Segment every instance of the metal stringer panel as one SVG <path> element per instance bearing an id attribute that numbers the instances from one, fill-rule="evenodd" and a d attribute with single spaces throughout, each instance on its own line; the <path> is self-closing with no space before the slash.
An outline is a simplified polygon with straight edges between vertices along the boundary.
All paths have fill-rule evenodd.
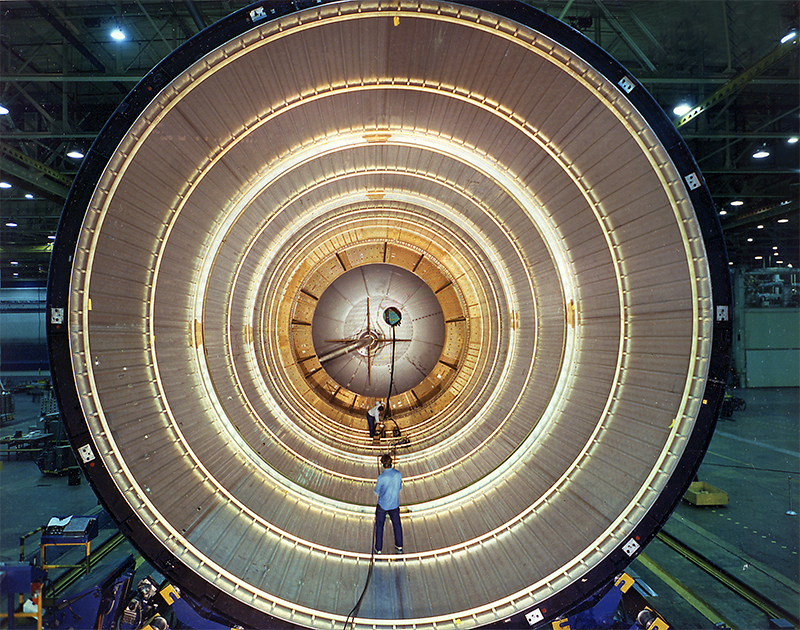
<path id="1" fill-rule="evenodd" d="M 417 304 L 398 327 L 397 370 L 418 373 L 392 398 L 393 417 L 407 442 L 394 446 L 403 486 L 405 554 L 379 557 L 355 624 L 361 628 L 465 628 L 513 622 L 532 626 L 547 623 L 607 584 L 656 533 L 682 496 L 706 449 L 722 397 L 729 360 L 731 295 L 721 231 L 702 176 L 669 120 L 630 73 L 574 30 L 524 4 L 369 0 L 255 4 L 208 28 L 161 62 L 129 95 L 93 145 L 71 190 L 54 247 L 48 293 L 50 358 L 60 405 L 86 476 L 121 529 L 156 567 L 206 608 L 248 627 L 340 627 L 359 595 L 369 566 L 377 456 L 393 441 L 368 439 L 364 414 L 377 397 L 368 385 L 388 366 L 382 309 Z M 345 368 L 325 370 L 341 355 L 363 384 L 351 390 Z M 334 282 L 360 265 L 365 282 Z"/>

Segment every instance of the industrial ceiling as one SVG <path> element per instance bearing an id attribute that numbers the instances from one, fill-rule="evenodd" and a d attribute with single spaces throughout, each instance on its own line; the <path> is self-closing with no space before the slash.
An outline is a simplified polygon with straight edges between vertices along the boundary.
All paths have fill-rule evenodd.
<path id="1" fill-rule="evenodd" d="M 741 268 L 798 267 L 798 183 L 800 144 L 791 142 L 800 135 L 797 38 L 781 44 L 781 40 L 798 25 L 797 2 L 739 0 L 646 2 L 549 0 L 530 4 L 566 22 L 606 50 L 644 84 L 664 110 L 670 113 L 705 177 L 721 217 L 731 264 Z M 0 11 L 0 103 L 9 113 L 0 116 L 0 178 L 12 187 L 0 189 L 2 287 L 45 285 L 51 249 L 63 203 L 82 159 L 67 157 L 71 151 L 87 152 L 97 134 L 128 92 L 159 61 L 205 27 L 249 3 L 217 0 L 84 2 L 80 0 L 3 2 Z M 681 102 L 700 108 L 682 118 L 670 112 Z M 760 159 L 752 157 L 760 147 L 770 154 Z M 117 41 L 110 34 L 117 27 L 125 37 Z"/>

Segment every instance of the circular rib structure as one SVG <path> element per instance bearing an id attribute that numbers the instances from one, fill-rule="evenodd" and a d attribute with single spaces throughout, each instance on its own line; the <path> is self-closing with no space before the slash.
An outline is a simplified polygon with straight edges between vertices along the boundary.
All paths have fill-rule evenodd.
<path id="1" fill-rule="evenodd" d="M 658 530 L 688 485 L 710 438 L 727 371 L 730 294 L 720 229 L 700 174 L 668 120 L 631 75 L 578 33 L 532 8 L 509 2 L 493 8 L 431 1 L 255 4 L 204 31 L 161 63 L 127 98 L 89 153 L 67 203 L 53 254 L 48 298 L 51 363 L 63 414 L 87 477 L 123 531 L 158 569 L 205 610 L 250 627 L 340 627 L 361 593 L 371 559 L 377 457 L 390 449 L 403 476 L 405 554 L 379 557 L 354 625 L 364 628 L 467 628 L 512 621 L 534 625 L 552 620 L 608 584 Z M 389 394 L 394 434 L 374 441 L 367 433 L 366 411 Z"/>

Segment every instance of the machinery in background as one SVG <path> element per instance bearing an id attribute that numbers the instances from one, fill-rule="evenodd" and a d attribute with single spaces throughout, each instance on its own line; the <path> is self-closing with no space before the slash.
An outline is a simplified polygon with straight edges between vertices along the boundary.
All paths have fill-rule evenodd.
<path id="1" fill-rule="evenodd" d="M 22 395 L 41 396 L 40 407 L 40 414 L 36 423 L 0 437 L 0 446 L 5 447 L 4 451 L 9 457 L 13 454 L 17 459 L 21 455 L 32 457 L 43 475 L 69 475 L 69 485 L 79 485 L 81 481 L 81 472 L 65 431 L 54 394 L 49 381 L 43 379 L 20 384 L 8 389 L 0 382 L 0 425 L 13 422 L 15 407 L 14 395 Z"/>
<path id="2" fill-rule="evenodd" d="M 49 437 L 41 444 L 41 448 L 35 455 L 35 461 L 42 474 L 69 475 L 69 485 L 80 485 L 80 470 L 72 448 L 65 432 L 63 423 L 58 412 L 42 414 L 42 434 Z"/>
<path id="3" fill-rule="evenodd" d="M 47 571 L 27 563 L 0 563 L 0 593 L 7 596 L 7 613 L 0 614 L 0 618 L 8 617 L 8 628 L 13 628 L 15 618 L 35 618 L 38 630 L 228 630 L 240 628 L 208 612 L 197 602 L 182 594 L 179 588 L 168 582 L 152 575 L 141 579 L 133 590 L 137 563 L 134 555 L 128 555 L 95 586 L 47 604 Z M 541 627 L 557 630 L 669 630 L 669 624 L 648 606 L 633 577 L 623 572 L 605 592 L 589 599 L 572 614 Z"/>
<path id="4" fill-rule="evenodd" d="M 21 562 L 0 563 L 0 594 L 6 597 L 6 613 L 0 613 L 0 619 L 7 619 L 7 627 L 10 629 L 14 627 L 16 618 L 33 618 L 37 620 L 37 630 L 42 630 L 42 586 L 46 576 L 46 572 L 40 568 Z M 17 600 L 21 609 L 17 611 Z"/>
<path id="5" fill-rule="evenodd" d="M 11 391 L 5 389 L 0 382 L 0 425 L 14 420 L 14 399 Z"/>
<path id="6" fill-rule="evenodd" d="M 669 630 L 670 625 L 651 608 L 635 586 L 636 580 L 627 573 L 622 573 L 609 589 L 585 602 L 578 612 L 552 622 L 550 626 L 552 630 Z"/>
<path id="7" fill-rule="evenodd" d="M 134 557 L 129 555 L 96 586 L 69 597 L 58 600 L 54 605 L 47 607 L 43 618 L 44 628 L 56 630 L 62 628 L 94 630 L 114 630 L 118 628 L 117 622 L 124 607 L 130 596 L 136 565 Z"/>
<path id="8" fill-rule="evenodd" d="M 734 411 L 745 410 L 746 408 L 746 401 L 742 398 L 735 396 L 729 388 L 725 393 L 723 399 L 720 410 L 720 416 L 724 418 L 732 418 Z"/>

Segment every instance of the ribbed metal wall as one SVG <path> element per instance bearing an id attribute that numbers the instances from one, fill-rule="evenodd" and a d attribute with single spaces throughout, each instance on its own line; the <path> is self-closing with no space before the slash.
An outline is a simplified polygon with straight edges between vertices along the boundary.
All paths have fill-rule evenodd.
<path id="1" fill-rule="evenodd" d="M 364 414 L 375 398 L 347 390 L 318 364 L 311 332 L 317 301 L 348 270 L 389 264 L 418 276 L 439 300 L 445 324 L 441 356 L 418 386 L 397 393 L 395 419 L 410 442 L 397 450 L 397 467 L 403 474 L 405 554 L 380 558 L 356 625 L 366 628 L 467 628 L 524 616 L 532 623 L 553 618 L 610 579 L 655 532 L 690 479 L 713 427 L 727 355 L 726 318 L 714 308 L 729 305 L 724 253 L 702 178 L 668 122 L 630 75 L 576 33 L 530 8 L 507 2 L 503 16 L 465 5 L 402 1 L 318 4 L 302 10 L 272 4 L 275 19 L 262 19 L 257 5 L 213 27 L 167 60 L 136 89 L 95 146 L 66 207 L 51 270 L 50 308 L 65 307 L 66 324 L 50 324 L 51 358 L 74 445 L 84 448 L 86 474 L 122 527 L 158 567 L 206 607 L 251 625 L 278 621 L 318 628 L 341 625 L 359 594 L 369 565 L 377 455 L 392 444 L 368 439 Z"/>

